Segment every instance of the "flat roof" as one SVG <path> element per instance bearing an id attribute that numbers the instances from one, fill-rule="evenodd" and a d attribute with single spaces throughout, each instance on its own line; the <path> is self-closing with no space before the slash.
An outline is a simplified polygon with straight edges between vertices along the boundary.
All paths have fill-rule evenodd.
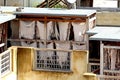
<path id="1" fill-rule="evenodd" d="M 104 33 L 102 32 L 106 33 L 108 31 L 118 31 L 116 30 L 120 29 L 120 27 L 112 26 L 95 26 L 94 28 L 89 30 L 90 31 L 85 32 L 88 34 L 93 34 Z"/>
<path id="2" fill-rule="evenodd" d="M 97 10 L 93 10 L 79 9 L 64 9 L 50 8 L 36 8 L 24 7 L 24 10 L 23 8 L 21 12 L 14 12 L 15 15 L 37 15 L 50 16 L 78 16 L 87 17 L 97 12 L 95 11 Z"/>
<path id="3" fill-rule="evenodd" d="M 16 16 L 11 14 L 0 14 L 0 24 L 1 24 L 14 19 L 16 18 Z"/>
<path id="4" fill-rule="evenodd" d="M 11 13 L 11 14 L 17 10 L 15 9 L 19 7 L 7 6 L 0 6 L 0 11 L 2 11 L 4 13 Z"/>
<path id="5" fill-rule="evenodd" d="M 91 30 L 87 32 L 89 33 L 87 34 L 95 34 L 88 39 L 93 40 L 107 41 L 120 41 L 120 27 L 96 27 Z"/>

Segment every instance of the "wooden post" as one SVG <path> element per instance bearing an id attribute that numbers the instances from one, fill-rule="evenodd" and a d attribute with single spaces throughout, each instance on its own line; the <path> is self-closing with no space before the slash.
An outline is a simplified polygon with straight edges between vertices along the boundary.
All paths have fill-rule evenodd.
<path id="1" fill-rule="evenodd" d="M 104 43 L 103 45 L 102 41 L 100 41 L 100 75 L 103 75 L 103 67 L 104 69 L 103 62 L 104 64 L 103 59 L 104 55 L 103 57 L 104 52 L 103 54 L 103 49 Z"/>
<path id="2" fill-rule="evenodd" d="M 76 8 L 79 8 L 81 5 L 81 0 L 76 0 Z"/>
<path id="3" fill-rule="evenodd" d="M 45 39 L 46 41 L 47 39 L 47 17 L 45 15 L 45 19 L 44 28 L 44 33 Z M 47 44 L 45 40 L 45 43 L 46 48 L 47 48 Z"/>
<path id="4" fill-rule="evenodd" d="M 86 49 L 89 50 L 89 39 L 87 34 L 85 34 L 84 40 L 86 43 Z M 86 17 L 86 31 L 89 30 L 89 18 L 90 20 L 89 16 L 87 19 Z"/>
<path id="5" fill-rule="evenodd" d="M 120 0 L 118 0 L 117 4 L 118 2 L 118 8 L 120 8 Z"/>

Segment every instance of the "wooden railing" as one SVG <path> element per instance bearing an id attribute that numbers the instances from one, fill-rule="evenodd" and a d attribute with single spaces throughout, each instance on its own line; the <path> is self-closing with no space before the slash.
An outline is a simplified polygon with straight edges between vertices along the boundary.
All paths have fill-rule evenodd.
<path id="1" fill-rule="evenodd" d="M 11 71 L 11 59 L 12 59 L 10 50 L 8 50 L 4 51 L 4 52 L 0 54 L 0 77 L 2 77 L 7 74 Z"/>
<path id="2" fill-rule="evenodd" d="M 100 70 L 100 63 L 89 63 L 88 66 L 88 71 L 91 72 L 98 74 L 99 74 Z"/>
<path id="3" fill-rule="evenodd" d="M 102 75 L 97 75 L 98 79 L 99 80 L 120 80 L 120 76 L 114 76 Z"/>

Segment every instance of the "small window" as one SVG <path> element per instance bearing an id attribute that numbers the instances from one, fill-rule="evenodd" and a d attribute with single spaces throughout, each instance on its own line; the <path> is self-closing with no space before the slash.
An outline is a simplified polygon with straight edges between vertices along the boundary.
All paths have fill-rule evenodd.
<path id="1" fill-rule="evenodd" d="M 10 73 L 11 68 L 10 61 L 11 63 L 10 58 L 10 51 L 8 50 L 0 54 L 0 75 L 2 76 L 8 73 L 9 71 Z"/>
<path id="2" fill-rule="evenodd" d="M 35 61 L 34 65 L 35 63 L 34 68 L 36 70 L 51 71 L 66 72 L 70 72 L 71 70 L 71 52 L 63 51 L 48 50 L 36 50 L 35 53 Z"/>

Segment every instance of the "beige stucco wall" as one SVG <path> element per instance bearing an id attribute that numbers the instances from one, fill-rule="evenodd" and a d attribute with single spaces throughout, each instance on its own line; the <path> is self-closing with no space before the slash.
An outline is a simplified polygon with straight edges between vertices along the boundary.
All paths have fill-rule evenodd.
<path id="1" fill-rule="evenodd" d="M 1 80 L 11 80 L 10 78 L 12 78 L 12 80 L 97 80 L 95 77 L 96 76 L 87 76 L 90 74 L 85 75 L 83 74 L 87 72 L 88 58 L 88 52 L 86 51 L 73 51 L 71 59 L 72 71 L 73 72 L 55 72 L 51 71 L 53 72 L 47 71 L 37 71 L 33 70 L 33 62 L 34 50 L 35 49 L 31 48 L 12 47 L 13 49 L 12 48 L 13 53 L 12 57 L 13 57 L 12 63 L 13 67 L 12 68 L 12 72 L 2 78 Z"/>
<path id="2" fill-rule="evenodd" d="M 17 58 L 18 62 L 17 64 L 18 66 L 18 80 L 81 80 L 79 79 L 83 80 L 87 80 L 87 78 L 83 76 L 83 73 L 87 72 L 88 54 L 86 51 L 73 51 L 72 62 L 72 72 L 68 73 L 62 72 L 55 72 L 45 71 L 47 72 L 43 71 L 37 71 L 33 70 L 32 65 L 33 65 L 32 61 L 33 53 L 30 52 L 33 52 L 32 49 L 25 49 L 21 48 L 19 49 L 18 50 L 18 54 L 17 52 L 18 60 Z"/>
<path id="3" fill-rule="evenodd" d="M 120 12 L 97 12 L 97 16 L 96 14 L 97 18 L 96 21 L 96 25 L 109 25 L 120 26 Z"/>

